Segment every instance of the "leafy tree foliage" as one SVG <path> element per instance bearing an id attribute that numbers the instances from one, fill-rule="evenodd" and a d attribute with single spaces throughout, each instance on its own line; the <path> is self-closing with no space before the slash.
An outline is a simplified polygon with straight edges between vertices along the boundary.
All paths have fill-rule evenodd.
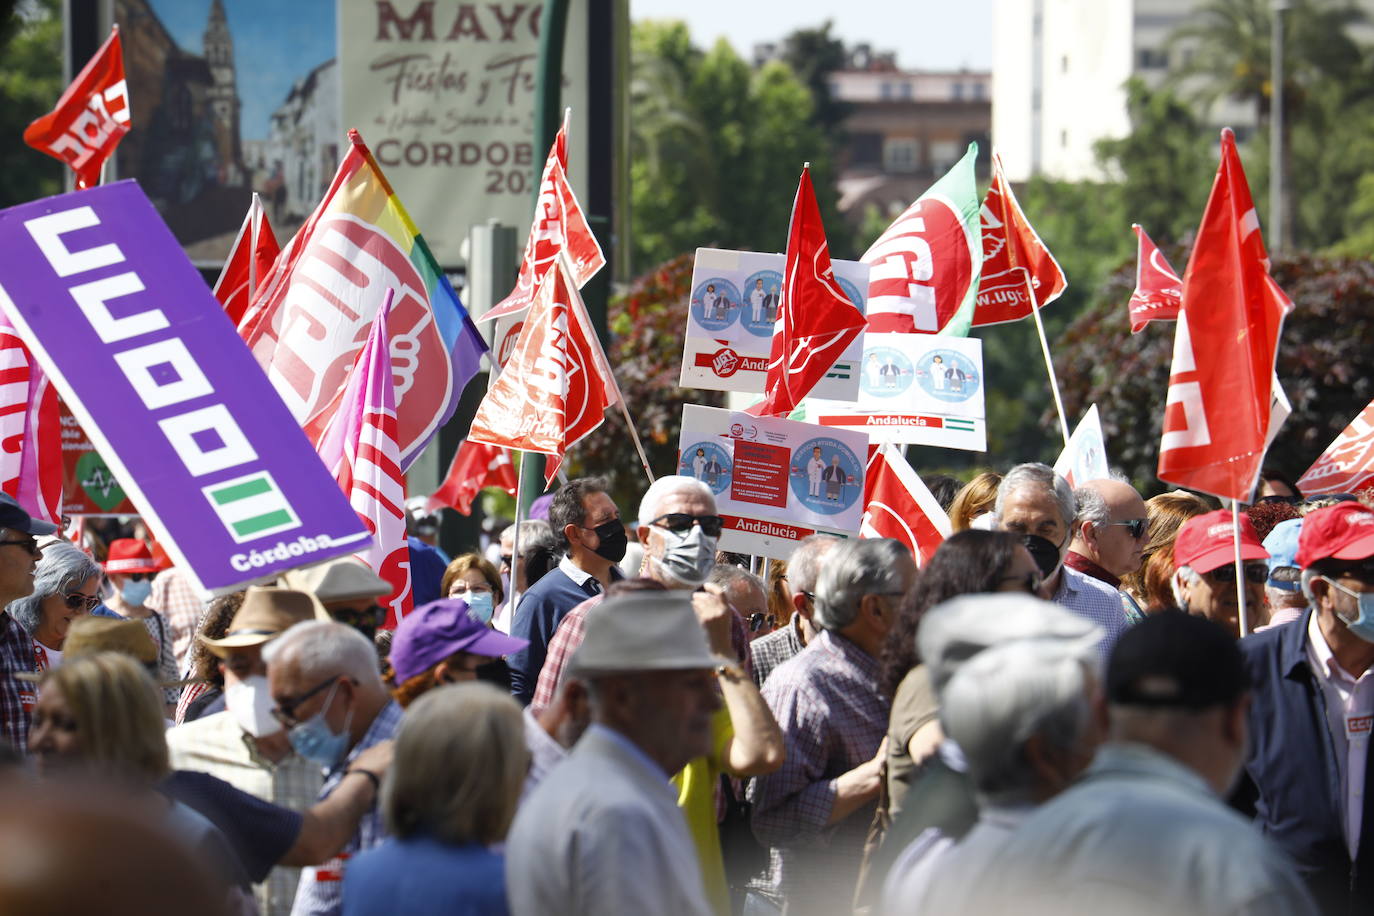
<path id="1" fill-rule="evenodd" d="M 0 106 L 0 135 L 6 139 L 0 146 L 0 207 L 6 207 L 58 193 L 62 190 L 63 164 L 27 146 L 22 140 L 23 131 L 31 121 L 49 111 L 62 93 L 62 15 L 59 0 L 32 0 L 32 2 L 0 3 Z"/>

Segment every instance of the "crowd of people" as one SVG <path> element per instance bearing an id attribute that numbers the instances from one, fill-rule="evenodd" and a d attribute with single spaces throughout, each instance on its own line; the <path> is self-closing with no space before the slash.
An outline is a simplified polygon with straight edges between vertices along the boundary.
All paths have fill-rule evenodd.
<path id="1" fill-rule="evenodd" d="M 71 540 L 0 493 L 0 844 L 0 913 L 667 915 L 1047 913 L 1342 914 L 1374 911 L 1374 830 L 1363 832 L 1374 697 L 1374 511 L 1352 495 L 1305 499 L 1293 483 L 1267 471 L 1256 503 L 1238 514 L 1180 490 L 1146 499 L 1124 479 L 1070 483 L 1041 463 L 929 482 L 954 529 L 922 568 L 897 540 L 805 537 L 784 562 L 720 552 L 723 522 L 708 486 L 683 475 L 654 481 L 628 520 L 600 478 L 568 480 L 528 518 L 451 559 L 438 547 L 435 520 L 416 513 L 409 533 L 416 609 L 385 630 L 386 582 L 355 559 L 334 560 L 211 600 L 139 530 Z"/>

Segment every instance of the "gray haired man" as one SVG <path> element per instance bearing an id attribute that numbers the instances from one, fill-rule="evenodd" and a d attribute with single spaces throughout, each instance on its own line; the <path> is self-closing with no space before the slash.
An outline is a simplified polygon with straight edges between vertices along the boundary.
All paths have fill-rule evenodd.
<path id="1" fill-rule="evenodd" d="M 752 642 L 750 646 L 754 680 L 760 688 L 774 669 L 800 652 L 816 634 L 817 628 L 814 622 L 814 594 L 822 560 L 840 541 L 837 537 L 815 533 L 801 540 L 788 558 L 784 587 L 794 609 L 789 620 L 775 631 Z"/>

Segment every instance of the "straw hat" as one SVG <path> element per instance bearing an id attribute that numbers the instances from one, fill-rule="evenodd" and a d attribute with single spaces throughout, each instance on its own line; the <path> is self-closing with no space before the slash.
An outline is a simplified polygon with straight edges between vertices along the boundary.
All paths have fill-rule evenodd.
<path id="1" fill-rule="evenodd" d="M 308 594 L 298 591 L 268 587 L 253 587 L 247 589 L 242 604 L 231 621 L 229 631 L 221 639 L 198 638 L 212 653 L 221 658 L 227 657 L 228 650 L 256 646 L 266 643 L 297 623 L 318 619 L 315 603 Z"/>

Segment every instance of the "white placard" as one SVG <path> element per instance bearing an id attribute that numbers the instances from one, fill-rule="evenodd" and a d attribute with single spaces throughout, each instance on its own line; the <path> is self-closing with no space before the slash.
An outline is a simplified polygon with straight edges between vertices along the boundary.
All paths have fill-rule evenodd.
<path id="1" fill-rule="evenodd" d="M 1092 404 L 1072 433 L 1068 444 L 1061 453 L 1054 466 L 1054 471 L 1065 478 L 1071 486 L 1077 487 L 1090 480 L 1104 479 L 1110 476 L 1104 437 L 1101 426 L 1097 405 Z"/>

